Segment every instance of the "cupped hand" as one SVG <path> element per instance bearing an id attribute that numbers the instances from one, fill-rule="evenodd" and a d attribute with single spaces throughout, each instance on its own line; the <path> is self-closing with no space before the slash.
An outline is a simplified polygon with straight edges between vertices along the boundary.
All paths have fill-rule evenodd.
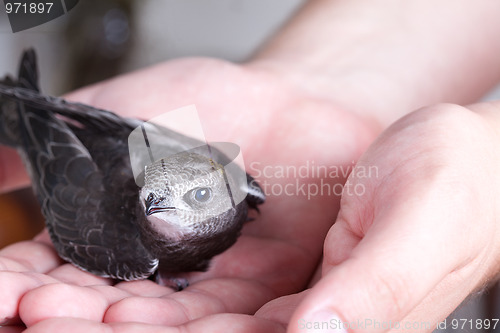
<path id="1" fill-rule="evenodd" d="M 208 272 L 189 274 L 191 285 L 179 293 L 149 281 L 122 282 L 118 283 L 91 275 L 59 260 L 45 233 L 32 241 L 14 244 L 0 251 L 0 293 L 7 302 L 2 302 L 0 316 L 6 324 L 22 322 L 28 326 L 56 317 L 80 318 L 91 322 L 140 322 L 170 326 L 181 324 L 216 313 L 253 313 L 266 302 L 277 297 L 302 290 L 314 273 L 321 256 L 323 240 L 338 211 L 340 198 L 338 186 L 346 180 L 341 178 L 351 170 L 354 162 L 373 139 L 375 131 L 364 120 L 338 109 L 332 103 L 315 99 L 298 91 L 271 75 L 248 68 L 210 59 L 187 59 L 169 62 L 80 90 L 66 96 L 69 100 L 81 102 L 117 112 L 121 115 L 146 119 L 189 104 L 196 104 L 206 138 L 210 141 L 231 141 L 241 146 L 248 172 L 256 177 L 269 197 L 256 219 L 245 226 L 242 235 L 234 246 L 214 259 Z M 311 173 L 314 166 L 334 168 L 340 172 L 317 175 Z"/>
<path id="2" fill-rule="evenodd" d="M 499 178 L 496 171 L 500 157 L 498 148 L 500 119 L 498 112 L 499 104 L 481 104 L 465 108 L 453 105 L 440 105 L 421 110 L 404 117 L 383 133 L 361 158 L 347 181 L 337 222 L 330 230 L 325 242 L 322 276 L 317 284 L 302 293 L 276 298 L 260 308 L 254 316 L 235 314 L 214 314 L 191 321 L 177 327 L 169 327 L 134 323 L 111 323 L 111 328 L 126 332 L 156 331 L 161 332 L 218 332 L 222 331 L 245 332 L 342 332 L 342 328 L 354 332 L 386 332 L 404 330 L 418 332 L 433 332 L 438 322 L 445 318 L 470 293 L 483 287 L 498 275 L 499 233 L 496 217 L 499 205 Z M 74 327 L 97 332 L 107 326 L 90 320 L 57 318 L 43 321 L 33 327 L 33 331 Z"/>
<path id="3" fill-rule="evenodd" d="M 468 108 L 445 104 L 420 110 L 401 119 L 382 134 L 361 158 L 346 184 L 346 188 L 359 189 L 350 195 L 345 191 L 336 223 L 330 230 L 325 242 L 322 278 L 312 289 L 299 295 L 286 297 L 270 302 L 257 312 L 256 317 L 289 324 L 288 332 L 324 332 L 318 328 L 333 332 L 384 332 L 404 330 L 416 332 L 431 332 L 472 292 L 484 287 L 498 275 L 498 261 L 500 257 L 500 230 L 497 216 L 500 205 L 498 166 L 500 161 L 498 104 L 476 104 Z M 287 304 L 298 304 L 297 308 L 287 309 Z"/>

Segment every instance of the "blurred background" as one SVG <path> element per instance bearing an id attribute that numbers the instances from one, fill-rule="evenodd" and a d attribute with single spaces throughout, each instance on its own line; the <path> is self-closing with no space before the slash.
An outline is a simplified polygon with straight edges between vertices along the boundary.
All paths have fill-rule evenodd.
<path id="1" fill-rule="evenodd" d="M 0 73 L 11 72 L 16 68 L 20 53 L 24 48 L 35 47 L 39 55 L 43 91 L 58 95 L 83 85 L 111 76 L 174 58 L 189 56 L 203 56 L 216 57 L 238 62 L 248 59 L 256 49 L 300 7 L 304 0 L 275 0 L 271 2 L 264 0 L 210 0 L 206 1 L 194 0 L 82 0 L 67 14 L 43 25 L 13 34 L 4 11 L 0 11 Z"/>
<path id="2" fill-rule="evenodd" d="M 221 58 L 236 62 L 245 62 L 306 0 L 162 0 L 82 0 L 67 14 L 40 26 L 13 34 L 6 13 L 0 9 L 0 77 L 7 73 L 15 74 L 22 50 L 32 46 L 36 49 L 39 57 L 41 84 L 43 92 L 56 96 L 94 82 L 173 58 L 191 56 L 205 56 Z M 43 228 L 43 221 L 37 204 L 30 189 L 23 189 L 0 195 L 0 248 L 12 242 L 31 238 Z M 500 318 L 500 304 L 496 286 L 481 296 L 473 296 L 451 316 L 458 318 Z M 500 99 L 500 87 L 487 95 L 484 99 Z M 438 332 L 451 332 L 443 329 Z"/>

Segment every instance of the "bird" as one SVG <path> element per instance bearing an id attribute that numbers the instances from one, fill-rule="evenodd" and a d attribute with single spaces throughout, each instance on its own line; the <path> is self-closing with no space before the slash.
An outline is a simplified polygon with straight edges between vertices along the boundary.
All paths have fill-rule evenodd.
<path id="1" fill-rule="evenodd" d="M 129 141 L 130 133 L 146 124 L 144 120 L 122 117 L 109 111 L 40 93 L 36 52 L 29 48 L 22 54 L 17 80 L 8 75 L 0 80 L 0 144 L 15 148 L 21 157 L 31 180 L 33 190 L 39 202 L 52 243 L 60 257 L 83 270 L 102 277 L 126 281 L 150 278 L 158 274 L 172 278 L 178 291 L 188 285 L 188 281 L 176 280 L 175 276 L 188 272 L 207 270 L 213 257 L 225 251 L 235 243 L 241 233 L 242 226 L 249 220 L 249 210 L 259 211 L 258 206 L 265 202 L 265 194 L 254 178 L 242 170 L 244 182 L 233 179 L 224 167 L 231 159 L 220 150 L 165 127 L 156 128 L 166 156 L 146 162 L 139 178 L 132 171 Z M 234 191 L 244 191 L 242 200 L 234 200 Z"/>

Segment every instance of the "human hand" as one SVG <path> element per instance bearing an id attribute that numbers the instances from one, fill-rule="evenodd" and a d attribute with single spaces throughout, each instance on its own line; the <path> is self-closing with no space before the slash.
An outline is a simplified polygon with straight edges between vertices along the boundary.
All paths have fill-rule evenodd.
<path id="1" fill-rule="evenodd" d="M 490 104 L 484 103 L 465 108 L 453 105 L 440 105 L 415 112 L 397 122 L 382 134 L 361 158 L 348 181 L 349 187 L 366 189 L 363 195 L 344 195 L 336 224 L 331 229 L 325 241 L 322 279 L 307 293 L 270 302 L 257 312 L 257 317 L 290 323 L 288 332 L 322 331 L 307 328 L 322 326 L 350 328 L 349 332 L 387 332 L 398 325 L 402 329 L 418 332 L 433 332 L 437 323 L 445 318 L 472 292 L 484 287 L 498 276 L 499 244 L 500 231 L 496 217 L 500 204 L 500 178 L 497 171 L 499 163 L 500 103 Z M 304 298 L 294 312 L 285 310 L 286 302 L 299 303 L 292 298 Z"/>
<path id="2" fill-rule="evenodd" d="M 245 226 L 242 235 L 234 246 L 216 258 L 208 272 L 189 274 L 190 287 L 177 293 L 148 281 L 124 282 L 116 284 L 109 280 L 93 276 L 59 260 L 45 234 L 35 241 L 16 244 L 1 251 L 0 294 L 8 295 L 9 303 L 2 307 L 0 316 L 14 322 L 19 319 L 28 326 L 52 317 L 68 317 L 89 319 L 95 322 L 137 321 L 166 325 L 178 325 L 197 318 L 220 312 L 254 313 L 263 303 L 276 297 L 304 289 L 321 256 L 322 242 L 338 210 L 339 196 L 307 196 L 294 190 L 296 178 L 264 174 L 264 168 L 277 171 L 279 167 L 298 168 L 307 161 L 319 165 L 350 167 L 373 138 L 373 132 L 361 118 L 337 110 L 332 104 L 320 101 L 303 94 L 276 78 L 254 69 L 248 69 L 220 61 L 204 59 L 174 61 L 115 79 L 68 95 L 68 99 L 82 102 L 115 111 L 126 116 L 139 116 L 145 119 L 188 104 L 196 104 L 207 141 L 230 141 L 240 145 L 250 174 L 262 173 L 258 180 L 270 195 L 258 218 Z M 288 195 L 273 196 L 270 186 L 283 189 L 289 183 Z M 298 179 L 306 187 L 321 180 L 312 177 Z M 332 186 L 345 180 L 339 178 L 322 180 Z M 336 136 L 324 135 L 332 130 L 336 132 Z"/>
<path id="3" fill-rule="evenodd" d="M 496 171 L 500 158 L 500 151 L 497 144 L 500 134 L 500 103 L 475 105 L 467 109 L 453 105 L 440 105 L 415 112 L 397 122 L 381 135 L 361 158 L 346 184 L 350 189 L 357 189 L 359 195 L 344 195 L 336 224 L 331 228 L 325 241 L 322 277 L 314 287 L 304 292 L 275 299 L 265 305 L 253 316 L 222 314 L 207 316 L 174 328 L 137 324 L 113 323 L 111 327 L 133 333 L 153 329 L 163 332 L 198 332 L 219 332 L 226 329 L 235 332 L 319 332 L 318 325 L 347 327 L 351 333 L 364 332 L 387 332 L 397 324 L 409 331 L 430 332 L 473 291 L 482 288 L 499 274 L 497 262 L 500 256 L 499 231 L 496 221 L 496 211 L 500 208 L 499 177 Z M 78 326 L 87 331 L 104 329 L 104 324 L 86 320 L 51 319 L 34 326 L 33 332 Z"/>
<path id="4" fill-rule="evenodd" d="M 208 140 L 234 141 L 242 147 L 246 161 L 260 161 L 260 167 L 276 165 L 297 167 L 312 159 L 319 165 L 347 167 L 358 157 L 377 132 L 364 119 L 376 119 L 383 127 L 412 108 L 442 100 L 449 100 L 462 103 L 475 99 L 497 79 L 493 70 L 500 39 L 494 38 L 498 21 L 493 3 L 454 6 L 450 15 L 450 3 L 432 4 L 431 12 L 419 1 L 408 2 L 386 1 L 382 7 L 377 1 L 366 11 L 366 2 L 348 2 L 314 1 L 285 32 L 255 63 L 243 68 L 209 60 L 176 61 L 142 73 L 120 78 L 76 93 L 69 98 L 133 116 L 149 117 L 188 104 L 197 104 Z M 30 285 L 16 275 L 13 286 L 19 287 L 3 313 L 18 315 L 28 324 L 50 325 L 59 319 L 43 320 L 55 316 L 87 317 L 92 325 L 99 321 L 137 320 L 169 325 L 221 311 L 252 313 L 265 300 L 302 289 L 312 272 L 321 252 L 321 241 L 338 210 L 338 197 L 314 196 L 310 201 L 298 196 L 277 198 L 271 196 L 257 221 L 246 226 L 243 235 L 235 246 L 215 260 L 211 271 L 193 276 L 195 284 L 188 290 L 161 298 L 153 297 L 138 286 L 128 297 L 121 289 L 131 290 L 129 283 L 107 288 L 110 281 L 92 280 L 83 284 L 105 285 L 95 294 L 90 287 L 83 288 L 86 307 L 54 308 L 59 299 L 76 292 L 72 285 L 88 278 L 78 271 L 61 274 L 62 267 L 50 260 L 40 260 L 34 268 L 24 255 L 15 257 L 11 269 L 24 271 L 21 276 L 36 276 Z M 260 310 L 256 318 L 238 317 L 241 321 L 230 320 L 229 315 L 215 315 L 185 323 L 190 328 L 205 322 L 207 329 L 227 328 L 230 323 L 257 324 L 262 331 L 269 325 L 277 330 L 275 322 L 257 318 L 271 318 L 287 324 L 296 305 L 305 294 L 278 299 Z M 179 306 L 172 306 L 172 297 L 188 296 L 191 290 L 197 296 L 188 301 L 185 313 L 171 315 L 168 311 L 178 311 Z M 217 296 L 223 289 L 215 283 L 224 277 L 229 293 Z M 22 253 L 33 244 L 26 243 L 7 254 Z M 291 179 L 269 179 L 270 184 L 286 185 Z M 466 31 L 464 21 L 468 26 L 467 35 L 457 35 L 455 26 Z M 401 33 L 400 17 L 405 17 L 406 33 Z M 206 302 L 200 305 L 199 296 L 208 294 Z M 330 179 L 329 184 L 342 183 L 342 179 Z M 62 282 L 51 289 L 45 283 Z M 303 179 L 305 184 L 314 183 L 318 179 Z M 418 29 L 424 17 L 426 30 Z M 276 77 L 292 81 L 293 87 Z M 223 128 L 225 133 L 216 133 L 216 128 Z M 286 300 L 294 303 L 280 307 Z M 30 273 L 37 268 L 41 275 Z M 442 19 L 448 14 L 452 21 Z M 338 6 L 332 10 L 324 6 Z M 163 290 L 154 295 L 170 292 Z M 359 114 L 354 116 L 344 110 Z M 76 304 L 72 298 L 68 304 Z"/>

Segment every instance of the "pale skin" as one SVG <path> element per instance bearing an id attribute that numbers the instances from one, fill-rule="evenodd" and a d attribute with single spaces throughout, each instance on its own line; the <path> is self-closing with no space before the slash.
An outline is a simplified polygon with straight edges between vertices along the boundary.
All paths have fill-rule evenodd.
<path id="1" fill-rule="evenodd" d="M 499 274 L 500 232 L 496 218 L 500 205 L 498 166 L 500 162 L 500 103 L 485 103 L 466 106 L 440 104 L 409 113 L 416 108 L 445 101 L 461 104 L 472 103 L 500 79 L 500 3 L 495 1 L 372 1 L 312 1 L 248 64 L 236 65 L 213 59 L 178 59 L 67 94 L 68 99 L 112 110 L 124 115 L 145 118 L 189 104 L 196 104 L 208 140 L 233 141 L 241 146 L 248 167 L 254 160 L 263 165 L 299 166 L 314 160 L 316 164 L 347 167 L 357 160 L 357 169 L 377 167 L 377 177 L 352 177 L 347 184 L 365 187 L 364 195 L 318 195 L 308 200 L 302 196 L 270 196 L 257 219 L 246 226 L 237 244 L 215 259 L 209 272 L 192 274 L 190 288 L 177 293 L 148 281 L 116 283 L 90 275 L 60 261 L 44 233 L 33 241 L 15 244 L 0 251 L 0 294 L 2 298 L 0 317 L 15 325 L 20 319 L 33 332 L 100 332 L 114 330 L 122 332 L 305 332 L 298 323 L 313 320 L 375 318 L 381 321 L 426 321 L 433 325 L 447 316 L 469 293 L 485 286 Z M 28 183 L 25 174 L 19 171 L 19 161 L 11 151 L 1 148 L 1 187 L 6 190 Z M 289 178 L 258 179 L 273 184 L 287 185 Z M 344 183 L 346 179 L 329 179 L 330 184 Z M 306 184 L 317 183 L 318 179 L 302 179 Z"/>

